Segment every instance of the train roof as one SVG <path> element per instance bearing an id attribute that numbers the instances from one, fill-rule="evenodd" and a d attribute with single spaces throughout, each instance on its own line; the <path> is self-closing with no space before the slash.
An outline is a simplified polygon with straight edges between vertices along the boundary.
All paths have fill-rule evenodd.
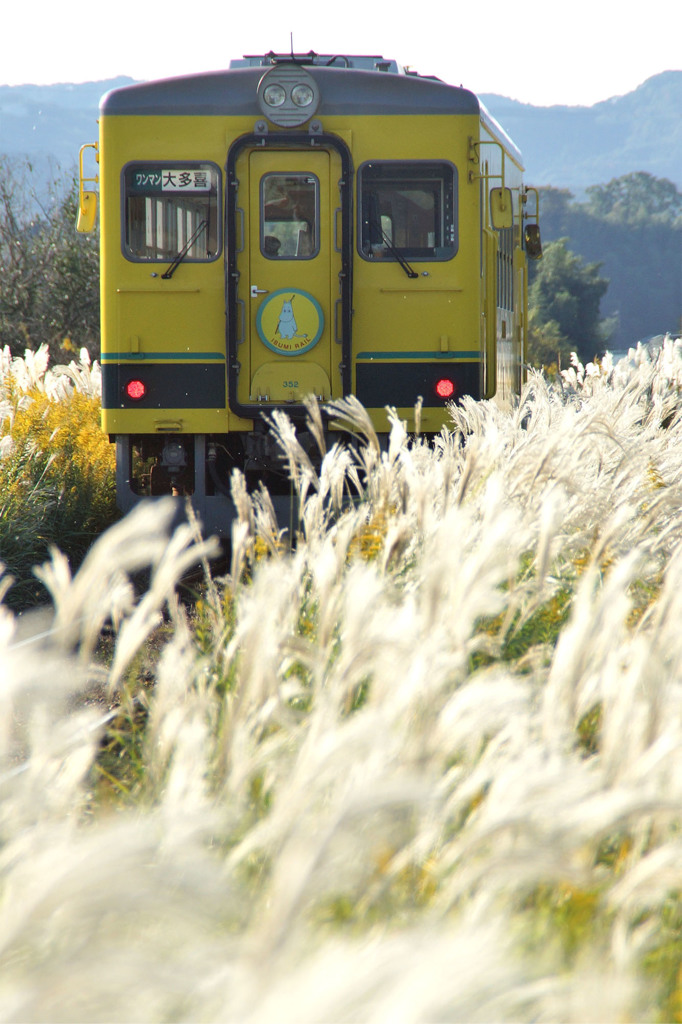
<path id="1" fill-rule="evenodd" d="M 450 86 L 436 79 L 350 67 L 307 65 L 306 70 L 315 80 L 321 92 L 324 113 L 328 115 L 373 113 L 398 114 L 414 111 L 423 114 L 478 114 L 481 108 L 477 97 L 467 90 Z M 99 107 L 103 115 L 245 115 L 257 118 L 262 116 L 257 100 L 257 86 L 263 74 L 263 65 L 232 68 L 227 70 L 141 83 L 114 90 L 103 97 Z"/>
<path id="2" fill-rule="evenodd" d="M 392 115 L 415 113 L 422 115 L 479 115 L 520 164 L 522 159 L 519 150 L 473 92 L 461 87 L 452 86 L 436 78 L 407 71 L 395 61 L 376 55 L 320 55 L 311 53 L 294 56 L 294 63 L 301 64 L 317 83 L 323 101 L 317 116 L 377 114 Z M 134 84 L 108 92 L 99 103 L 102 116 L 232 116 L 243 115 L 259 119 L 263 116 L 257 100 L 257 88 L 265 68 L 291 61 L 291 56 L 271 54 L 251 55 L 231 62 L 229 69 Z"/>

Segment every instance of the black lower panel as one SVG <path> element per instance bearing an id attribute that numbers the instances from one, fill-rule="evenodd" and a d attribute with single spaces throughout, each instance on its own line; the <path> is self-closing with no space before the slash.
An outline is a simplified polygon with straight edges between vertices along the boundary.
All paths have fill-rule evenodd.
<path id="1" fill-rule="evenodd" d="M 424 407 L 442 407 L 449 401 L 454 401 L 466 394 L 476 399 L 481 398 L 480 363 L 460 363 L 445 361 L 436 363 L 394 362 L 357 362 L 356 396 L 366 408 L 382 408 L 387 405 L 397 407 L 412 407 L 421 395 Z M 451 380 L 454 386 L 453 392 L 441 398 L 436 390 L 439 381 Z"/>
<path id="2" fill-rule="evenodd" d="M 102 404 L 104 408 L 176 409 L 191 408 L 224 408 L 226 403 L 225 365 L 221 362 L 204 364 L 198 363 L 143 363 L 137 364 L 104 364 L 102 368 Z M 130 398 L 125 389 L 131 380 L 141 381 L 146 389 L 143 397 L 139 399 Z"/>

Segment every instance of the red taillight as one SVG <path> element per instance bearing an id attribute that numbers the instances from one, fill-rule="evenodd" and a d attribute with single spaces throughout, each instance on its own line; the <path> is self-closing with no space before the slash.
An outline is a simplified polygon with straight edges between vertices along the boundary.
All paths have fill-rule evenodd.
<path id="1" fill-rule="evenodd" d="M 126 384 L 125 391 L 128 398 L 136 401 L 142 399 L 146 393 L 146 386 L 142 380 L 137 379 L 133 379 Z"/>
<path id="2" fill-rule="evenodd" d="M 455 390 L 455 384 L 450 378 L 442 378 L 437 381 L 435 388 L 436 394 L 442 399 L 447 399 L 453 397 Z"/>

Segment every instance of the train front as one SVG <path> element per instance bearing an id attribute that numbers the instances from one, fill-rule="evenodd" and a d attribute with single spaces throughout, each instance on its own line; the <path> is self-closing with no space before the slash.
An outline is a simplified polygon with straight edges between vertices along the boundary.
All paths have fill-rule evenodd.
<path id="1" fill-rule="evenodd" d="M 389 428 L 384 406 L 394 406 L 412 429 L 419 401 L 422 431 L 437 432 L 448 420 L 447 404 L 464 396 L 491 396 L 494 391 L 497 332 L 517 341 L 513 357 L 520 366 L 523 343 L 509 285 L 509 308 L 501 316 L 489 278 L 498 264 L 496 243 L 485 245 L 488 181 L 482 171 L 482 111 L 472 93 L 408 73 L 382 57 L 267 56 L 239 60 L 227 71 L 130 86 L 110 93 L 102 100 L 99 143 L 101 220 L 103 427 L 117 443 L 117 495 L 123 512 L 144 497 L 171 493 L 190 497 L 205 529 L 227 534 L 234 511 L 229 491 L 232 471 L 240 468 L 251 488 L 262 482 L 288 508 L 289 481 L 269 429 L 269 413 L 282 408 L 301 428 L 301 443 L 314 447 L 304 431 L 306 395 L 314 395 L 321 404 L 355 393 L 382 434 Z M 510 239 L 521 238 L 520 166 L 512 150 L 506 160 L 507 175 L 516 176 Z"/>

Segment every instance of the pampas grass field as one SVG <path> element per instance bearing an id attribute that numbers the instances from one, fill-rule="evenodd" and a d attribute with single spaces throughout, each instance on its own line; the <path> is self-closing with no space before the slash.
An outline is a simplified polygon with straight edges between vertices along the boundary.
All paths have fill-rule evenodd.
<path id="1" fill-rule="evenodd" d="M 7 1021 L 209 1021 L 254 1024 L 326 1022 L 533 1021 L 647 1021 L 682 1020 L 682 348 L 669 337 L 654 356 L 642 347 L 617 364 L 575 365 L 554 383 L 534 372 L 513 410 L 465 400 L 432 446 L 410 437 L 394 415 L 388 448 L 383 451 L 361 406 L 349 399 L 334 408 L 359 443 L 326 452 L 319 472 L 310 464 L 285 417 L 274 422 L 300 497 L 299 537 L 292 549 L 278 533 L 266 493 L 248 495 L 238 474 L 232 481 L 237 509 L 229 574 L 213 579 L 206 565 L 216 548 L 189 523 L 171 533 L 172 501 L 139 509 L 101 534 L 75 574 L 57 549 L 37 570 L 53 609 L 21 615 L 0 605 L 0 1019 Z M 5 359 L 3 458 L 13 451 L 10 394 L 23 369 Z M 199 597 L 189 609 L 176 598 L 176 581 L 193 565 L 206 566 Z M 61 403 L 91 386 L 96 369 L 73 365 Z M 141 570 L 149 572 L 146 590 L 133 585 Z M 321 418 L 310 405 L 313 432 Z"/>

